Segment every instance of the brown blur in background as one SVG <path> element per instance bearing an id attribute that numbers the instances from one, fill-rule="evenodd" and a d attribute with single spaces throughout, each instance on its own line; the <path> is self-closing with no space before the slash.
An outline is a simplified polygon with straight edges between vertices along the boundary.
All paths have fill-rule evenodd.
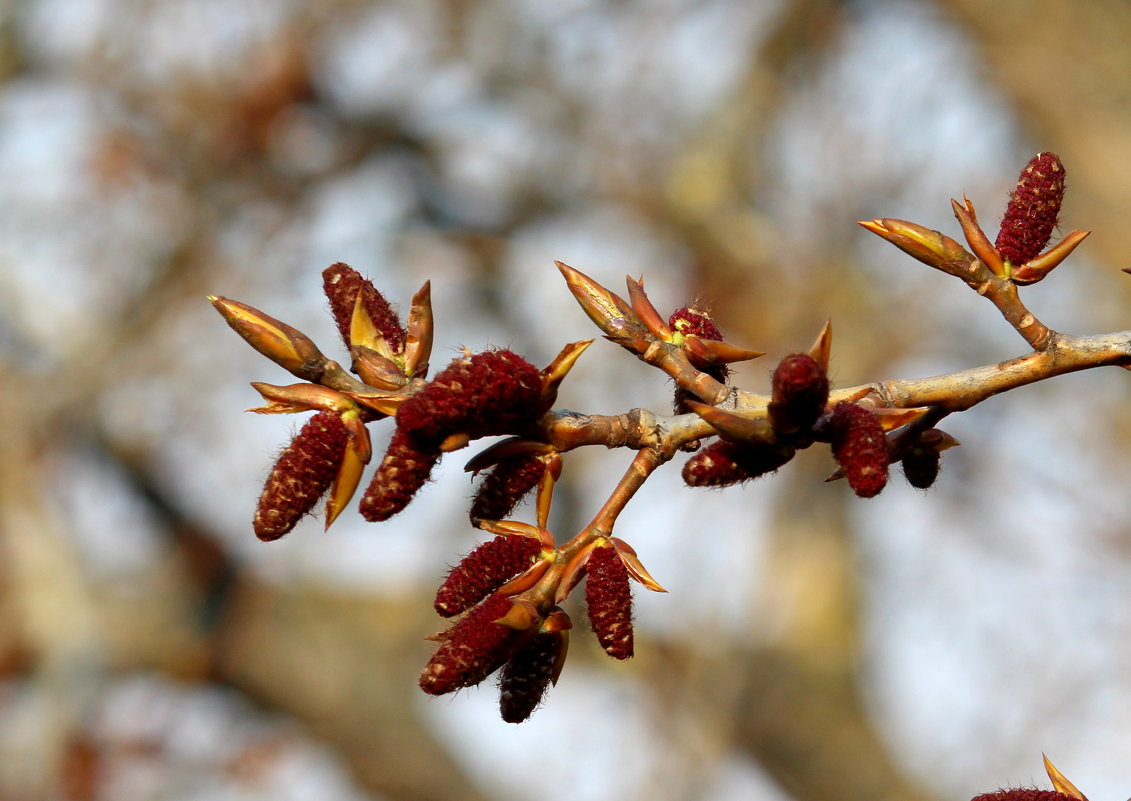
<path id="1" fill-rule="evenodd" d="M 0 799 L 146 799 L 644 800 L 957 801 L 1006 785 L 1040 782 L 1042 749 L 1093 800 L 1131 793 L 1131 517 L 1127 373 L 1114 369 L 1074 375 L 995 399 L 945 425 L 964 445 L 948 453 L 938 487 L 917 493 L 897 479 L 870 503 L 823 479 L 831 469 L 827 452 L 806 452 L 777 476 L 721 493 L 681 488 L 677 463 L 649 482 L 617 527 L 671 594 L 637 594 L 637 658 L 612 664 L 579 626 L 562 680 L 527 725 L 501 724 L 492 687 L 426 700 L 414 683 L 440 625 L 430 597 L 446 568 L 478 541 L 463 508 L 471 487 L 456 453 L 409 511 L 377 527 L 348 511 L 327 534 L 314 518 L 277 544 L 255 542 L 249 524 L 260 482 L 297 421 L 241 413 L 259 402 L 247 381 L 289 381 L 235 337 L 204 300 L 211 292 L 245 301 L 306 331 L 331 354 L 336 337 L 318 290 L 322 268 L 347 260 L 403 307 L 425 278 L 433 280 L 438 370 L 458 346 L 508 345 L 544 365 L 565 342 L 595 335 L 551 265 L 559 258 L 618 290 L 623 274 L 642 275 L 664 311 L 699 298 L 732 342 L 768 352 L 736 374 L 743 387 L 762 392 L 776 360 L 809 344 L 826 318 L 834 322 L 833 379 L 841 385 L 960 369 L 1023 354 L 1024 342 L 966 287 L 903 257 L 852 222 L 893 215 L 956 233 L 948 199 L 969 195 L 991 235 L 1019 169 L 1039 149 L 1060 153 L 1070 181 L 1062 226 L 1096 231 L 1070 262 L 1025 296 L 1045 323 L 1077 334 L 1131 328 L 1131 228 L 1131 6 L 1114 0 L 893 1 L 437 0 L 8 0 L 0 8 Z M 612 345 L 597 341 L 563 387 L 560 405 L 589 413 L 670 408 L 670 385 Z M 629 452 L 570 453 L 553 525 L 566 538 L 590 517 L 632 456 Z"/>

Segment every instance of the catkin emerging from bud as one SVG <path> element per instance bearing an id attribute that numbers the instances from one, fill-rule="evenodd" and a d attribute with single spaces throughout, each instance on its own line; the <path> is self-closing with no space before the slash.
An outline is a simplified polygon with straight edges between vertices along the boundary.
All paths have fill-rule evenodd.
<path id="1" fill-rule="evenodd" d="M 445 639 L 426 665 L 419 679 L 421 690 L 432 695 L 440 695 L 479 684 L 507 660 L 513 643 L 518 633 L 512 628 L 495 622 L 506 615 L 512 606 L 511 601 L 502 595 L 495 594 L 476 607 L 448 631 Z"/>
<path id="2" fill-rule="evenodd" d="M 828 400 L 829 382 L 825 369 L 809 354 L 799 353 L 787 356 L 779 363 L 772 376 L 772 399 L 767 409 L 772 427 L 780 434 L 790 434 L 809 429 L 822 413 Z"/>
<path id="3" fill-rule="evenodd" d="M 772 472 L 787 463 L 795 453 L 793 448 L 782 446 L 772 446 L 759 443 L 736 443 L 724 440 L 719 440 L 702 449 L 688 460 L 683 469 L 682 476 L 687 485 L 693 487 L 727 487 Z"/>
<path id="4" fill-rule="evenodd" d="M 606 545 L 593 549 L 587 564 L 586 600 L 589 620 L 601 646 L 612 657 L 623 660 L 632 657 L 634 652 L 634 638 L 632 622 L 632 599 L 628 572 L 613 546 Z"/>
<path id="5" fill-rule="evenodd" d="M 346 428 L 337 412 L 324 411 L 313 416 L 302 428 L 280 456 L 266 482 L 258 503 L 253 523 L 254 530 L 258 538 L 265 541 L 276 540 L 292 530 L 301 518 L 309 512 L 330 487 L 342 463 L 347 440 Z"/>
<path id="6" fill-rule="evenodd" d="M 385 339 L 393 353 L 400 354 L 405 350 L 406 333 L 396 312 L 369 280 L 364 278 L 355 270 L 346 264 L 339 262 L 323 270 L 323 288 L 339 331 L 347 347 L 351 345 L 350 337 L 351 325 L 358 294 L 362 294 L 362 305 L 377 330 Z"/>
<path id="7" fill-rule="evenodd" d="M 464 611 L 498 589 L 505 583 L 528 567 L 541 550 L 541 543 L 532 537 L 517 535 L 499 535 L 475 548 L 453 568 L 437 593 L 434 606 L 439 615 L 449 617 Z"/>
<path id="8" fill-rule="evenodd" d="M 880 493 L 886 484 L 888 476 L 888 452 L 886 438 L 881 425 L 875 414 L 868 409 L 851 402 L 843 401 L 835 405 L 830 424 L 831 442 L 833 454 L 853 490 L 859 497 L 870 498 Z"/>
<path id="9" fill-rule="evenodd" d="M 1016 187 L 1011 194 L 995 245 L 1003 258 L 1014 265 L 1020 265 L 1038 256 L 1047 244 L 1057 223 L 1065 189 L 1065 170 L 1059 158 L 1055 153 L 1046 152 L 1035 155 L 1022 171 Z"/>
<path id="10" fill-rule="evenodd" d="M 668 321 L 669 328 L 678 335 L 693 336 L 703 339 L 722 341 L 723 337 L 719 328 L 706 313 L 693 307 L 683 307 L 673 312 Z M 674 414 L 683 414 L 691 411 L 687 401 L 698 400 L 697 396 L 687 390 L 677 387 L 674 395 L 673 408 Z M 725 383 L 730 372 L 726 364 L 703 365 L 695 365 L 716 380 Z"/>
<path id="11" fill-rule="evenodd" d="M 518 723 L 525 721 L 538 706 L 553 676 L 555 666 L 562 651 L 565 635 L 559 631 L 539 633 L 520 649 L 502 669 L 499 680 L 501 717 L 505 722 Z"/>

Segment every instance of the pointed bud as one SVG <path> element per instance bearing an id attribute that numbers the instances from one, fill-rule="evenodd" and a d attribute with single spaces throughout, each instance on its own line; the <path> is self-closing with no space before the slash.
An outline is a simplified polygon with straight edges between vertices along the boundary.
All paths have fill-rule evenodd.
<path id="1" fill-rule="evenodd" d="M 665 341 L 670 341 L 673 335 L 672 331 L 648 297 L 644 289 L 643 278 L 635 280 L 630 276 L 625 276 L 631 305 L 646 327 L 654 336 Z"/>
<path id="2" fill-rule="evenodd" d="M 823 412 L 828 399 L 829 383 L 826 371 L 815 359 L 807 354 L 794 354 L 784 357 L 772 375 L 772 398 L 768 408 L 769 418 L 774 430 L 785 435 L 808 430 Z"/>
<path id="3" fill-rule="evenodd" d="M 965 250 L 959 243 L 935 230 L 907 221 L 889 218 L 867 221 L 858 221 L 858 224 L 899 248 L 919 261 L 949 274 L 965 278 L 970 264 L 976 260 L 974 256 Z"/>
<path id="4" fill-rule="evenodd" d="M 404 353 L 405 372 L 408 377 L 423 377 L 427 374 L 433 345 L 434 327 L 434 317 L 431 302 L 430 281 L 426 281 L 422 287 L 412 298 L 408 320 Z"/>
<path id="5" fill-rule="evenodd" d="M 560 667 L 561 657 L 565 649 L 568 635 L 562 629 L 538 633 L 516 651 L 500 672 L 499 684 L 501 717 L 504 721 L 510 723 L 520 723 L 527 720 L 540 703 L 546 690 Z"/>
<path id="6" fill-rule="evenodd" d="M 592 344 L 593 340 L 589 339 L 567 344 L 548 366 L 541 371 L 542 381 L 542 398 L 543 406 L 547 409 L 551 407 L 556 400 L 559 387 L 562 381 L 572 368 L 582 353 Z"/>
<path id="7" fill-rule="evenodd" d="M 952 209 L 963 230 L 964 236 L 975 256 L 980 260 L 997 276 L 1004 276 L 1007 272 L 1004 266 L 1002 256 L 995 246 L 990 243 L 985 233 L 978 223 L 974 205 L 965 195 L 961 204 L 957 200 L 951 199 Z"/>
<path id="8" fill-rule="evenodd" d="M 258 538 L 265 541 L 276 540 L 292 530 L 301 518 L 309 512 L 332 485 L 339 471 L 345 454 L 348 435 L 346 427 L 338 414 L 331 412 L 319 412 L 307 422 L 280 456 L 267 480 L 259 500 L 253 523 L 254 530 Z"/>
<path id="9" fill-rule="evenodd" d="M 437 593 L 434 605 L 437 613 L 444 617 L 450 617 L 466 610 L 497 590 L 505 583 L 530 566 L 541 551 L 541 544 L 537 539 L 521 536 L 497 536 L 473 549 L 451 571 Z"/>
<path id="10" fill-rule="evenodd" d="M 1086 796 L 1070 781 L 1060 772 L 1046 755 L 1042 754 L 1043 763 L 1047 773 L 1056 791 L 1080 801 L 1087 801 Z"/>
<path id="11" fill-rule="evenodd" d="M 394 433 L 384 457 L 360 502 L 359 511 L 366 520 L 377 522 L 386 520 L 403 510 L 429 478 L 432 470 L 441 455 L 437 448 L 420 445 L 413 437 L 398 429 Z"/>
<path id="12" fill-rule="evenodd" d="M 347 347 L 352 345 L 351 333 L 354 323 L 355 307 L 360 304 L 368 325 L 386 342 L 392 355 L 401 355 L 405 350 L 406 334 L 395 311 L 369 280 L 364 278 L 354 269 L 343 263 L 337 263 L 323 270 L 323 288 L 339 331 Z"/>
<path id="13" fill-rule="evenodd" d="M 593 549 L 587 563 L 586 600 L 589 620 L 601 646 L 612 657 L 622 660 L 634 655 L 634 641 L 632 619 L 632 599 L 628 572 L 612 544 L 603 544 Z"/>
<path id="14" fill-rule="evenodd" d="M 436 376 L 431 383 L 402 404 L 397 412 L 397 427 L 424 442 L 438 444 L 452 434 L 466 434 L 469 439 L 495 435 L 518 434 L 531 426 L 545 410 L 542 397 L 542 378 L 539 370 L 514 352 L 507 350 L 492 350 L 458 358 Z"/>
<path id="15" fill-rule="evenodd" d="M 229 325 L 256 350 L 298 377 L 310 380 L 317 380 L 322 365 L 326 358 L 309 338 L 300 331 L 244 303 L 216 296 L 209 296 L 209 300 Z"/>
<path id="16" fill-rule="evenodd" d="M 1022 171 L 1017 184 L 1011 195 L 995 245 L 1005 260 L 1015 265 L 1024 264 L 1039 255 L 1048 242 L 1057 224 L 1065 189 L 1065 170 L 1056 153 L 1044 152 L 1033 157 Z"/>
<path id="17" fill-rule="evenodd" d="M 1053 269 L 1061 264 L 1082 241 L 1090 235 L 1091 231 L 1073 230 L 1054 246 L 1042 254 L 1015 268 L 1011 276 L 1014 283 L 1021 285 L 1027 285 L 1038 282 L 1048 275 Z"/>
<path id="18" fill-rule="evenodd" d="M 589 318 L 605 333 L 610 340 L 636 353 L 642 353 L 654 338 L 630 304 L 588 276 L 557 260 L 556 265 L 562 273 L 571 292 Z"/>
<path id="19" fill-rule="evenodd" d="M 478 684 L 506 662 L 520 632 L 498 622 L 509 614 L 513 605 L 511 600 L 496 593 L 487 598 L 444 634 L 443 641 L 423 670 L 419 680 L 421 690 L 432 695 L 441 695 Z"/>
<path id="20" fill-rule="evenodd" d="M 497 520 L 509 517 L 514 509 L 538 484 L 546 468 L 546 464 L 538 454 L 523 454 L 504 461 L 496 465 L 487 475 L 478 487 L 472 502 L 469 514 L 473 523 L 478 519 Z"/>
<path id="21" fill-rule="evenodd" d="M 796 452 L 792 447 L 755 442 L 741 443 L 719 440 L 707 446 L 692 456 L 684 466 L 682 476 L 687 485 L 693 487 L 727 487 L 773 472 L 788 462 Z"/>
<path id="22" fill-rule="evenodd" d="M 833 454 L 854 492 L 859 497 L 870 498 L 880 493 L 886 484 L 888 473 L 888 451 L 886 438 L 879 421 L 872 411 L 858 404 L 842 401 L 835 406 L 829 424 L 829 429 Z"/>

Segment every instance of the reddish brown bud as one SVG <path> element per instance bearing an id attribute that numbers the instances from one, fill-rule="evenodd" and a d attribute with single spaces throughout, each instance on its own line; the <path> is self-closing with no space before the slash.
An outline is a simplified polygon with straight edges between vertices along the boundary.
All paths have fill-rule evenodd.
<path id="1" fill-rule="evenodd" d="M 347 347 L 351 346 L 351 327 L 359 293 L 361 294 L 361 305 L 378 333 L 384 338 L 393 354 L 402 354 L 405 347 L 406 333 L 394 309 L 368 279 L 363 278 L 359 273 L 348 265 L 339 262 L 323 270 L 323 288 L 339 331 Z"/>
<path id="2" fill-rule="evenodd" d="M 360 502 L 359 510 L 363 517 L 372 522 L 384 521 L 403 510 L 429 478 L 432 470 L 440 457 L 440 451 L 435 447 L 422 446 L 413 437 L 398 429 L 394 433 L 384 457 Z"/>
<path id="3" fill-rule="evenodd" d="M 492 350 L 458 358 L 436 376 L 428 386 L 403 403 L 397 413 L 398 428 L 411 434 L 422 442 L 438 444 L 452 434 L 465 434 L 471 439 L 487 436 L 520 433 L 531 425 L 544 411 L 540 370 L 510 350 Z"/>
<path id="4" fill-rule="evenodd" d="M 509 516 L 514 509 L 538 484 L 546 468 L 546 462 L 537 454 L 523 454 L 503 461 L 492 468 L 478 487 L 470 509 L 470 517 L 473 524 L 478 520 L 500 520 Z"/>
<path id="5" fill-rule="evenodd" d="M 786 356 L 775 369 L 772 379 L 772 398 L 768 408 L 769 419 L 775 431 L 786 435 L 809 429 L 822 413 L 828 400 L 829 382 L 825 369 L 810 355 L 799 353 Z"/>
<path id="6" fill-rule="evenodd" d="M 1038 256 L 1048 242 L 1057 223 L 1065 189 L 1065 170 L 1059 158 L 1055 153 L 1046 152 L 1035 155 L 1022 171 L 1016 187 L 1011 194 L 995 245 L 1005 260 L 1017 267 Z"/>
<path id="7" fill-rule="evenodd" d="M 932 444 L 929 437 L 927 441 L 920 440 L 913 444 L 903 457 L 901 463 L 905 478 L 910 485 L 919 489 L 927 489 L 933 485 L 939 473 L 941 458 L 941 452 Z M 931 429 L 927 434 L 936 429 Z"/>
<path id="8" fill-rule="evenodd" d="M 477 685 L 506 662 L 519 632 L 509 626 L 495 622 L 508 616 L 513 604 L 507 597 L 496 594 L 488 598 L 446 632 L 443 642 L 426 665 L 419 679 L 421 690 L 432 695 L 441 695 L 463 688 Z"/>
<path id="9" fill-rule="evenodd" d="M 860 497 L 869 498 L 879 494 L 886 484 L 888 473 L 888 448 L 883 429 L 877 417 L 871 410 L 854 403 L 843 401 L 835 405 L 830 423 L 830 433 L 833 454 L 854 492 Z"/>
<path id="10" fill-rule="evenodd" d="M 594 548 L 587 562 L 586 600 L 589 620 L 601 646 L 612 657 L 623 660 L 632 657 L 634 652 L 634 641 L 632 621 L 632 599 L 628 572 L 612 545 L 605 545 Z"/>
<path id="11" fill-rule="evenodd" d="M 682 475 L 686 485 L 694 487 L 727 487 L 772 472 L 788 462 L 795 453 L 794 448 L 758 443 L 737 443 L 721 440 L 713 443 L 692 456 L 684 466 Z"/>
<path id="12" fill-rule="evenodd" d="M 453 568 L 437 593 L 434 606 L 438 614 L 444 617 L 450 617 L 464 611 L 498 589 L 528 567 L 541 550 L 541 543 L 535 538 L 518 535 L 498 536 L 476 547 Z"/>
<path id="13" fill-rule="evenodd" d="M 309 512 L 330 487 L 342 463 L 347 441 L 347 428 L 337 413 L 327 411 L 318 413 L 307 422 L 280 456 L 267 480 L 259 500 L 253 523 L 254 530 L 259 539 L 266 541 L 276 540 L 292 530 L 301 518 Z"/>
<path id="14" fill-rule="evenodd" d="M 566 633 L 562 631 L 539 632 L 517 651 L 501 671 L 499 681 L 501 717 L 505 722 L 520 723 L 526 720 L 538 706 L 552 679 L 565 643 Z"/>

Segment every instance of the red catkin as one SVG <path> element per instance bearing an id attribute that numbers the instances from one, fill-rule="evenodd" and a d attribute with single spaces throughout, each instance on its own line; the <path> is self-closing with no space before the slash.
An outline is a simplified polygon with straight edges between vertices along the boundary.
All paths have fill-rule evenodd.
<path id="1" fill-rule="evenodd" d="M 532 537 L 517 535 L 499 535 L 475 548 L 452 569 L 437 593 L 434 605 L 438 614 L 445 617 L 451 617 L 464 611 L 483 599 L 528 567 L 541 550 L 541 543 Z"/>
<path id="2" fill-rule="evenodd" d="M 752 443 L 748 444 L 719 440 L 707 446 L 691 457 L 683 466 L 682 477 L 687 485 L 693 487 L 727 487 L 772 472 L 787 463 L 795 453 L 793 448 Z"/>
<path id="3" fill-rule="evenodd" d="M 362 304 L 377 330 L 385 339 L 393 353 L 399 354 L 403 352 L 406 341 L 406 333 L 395 310 L 369 280 L 348 265 L 339 262 L 323 270 L 323 288 L 339 331 L 345 344 L 349 348 L 351 323 L 358 293 L 362 292 Z"/>
<path id="4" fill-rule="evenodd" d="M 1017 184 L 1010 197 L 995 245 L 1003 258 L 1015 265 L 1023 264 L 1040 254 L 1047 244 L 1057 224 L 1065 189 L 1065 169 L 1056 153 L 1044 152 L 1033 157 L 1022 171 Z"/>
<path id="5" fill-rule="evenodd" d="M 524 497 L 536 487 L 546 469 L 545 462 L 536 454 L 525 454 L 502 461 L 488 472 L 477 489 L 468 514 L 473 524 L 480 520 L 498 520 L 507 518 Z"/>
<path id="6" fill-rule="evenodd" d="M 347 438 L 346 428 L 338 414 L 327 410 L 315 415 L 306 423 L 279 457 L 266 481 L 258 503 L 253 522 L 253 528 L 258 538 L 265 541 L 276 540 L 292 530 L 299 520 L 310 511 L 331 486 L 343 460 Z"/>
<path id="7" fill-rule="evenodd" d="M 1048 790 L 1041 790 L 1033 788 L 1015 788 L 1000 790 L 996 792 L 978 795 L 971 801 L 1077 801 L 1073 797 L 1059 792 Z"/>
<path id="8" fill-rule="evenodd" d="M 517 633 L 513 628 L 495 622 L 506 615 L 512 604 L 505 596 L 495 594 L 476 607 L 448 631 L 445 639 L 424 668 L 419 680 L 421 690 L 432 695 L 440 695 L 479 684 L 507 661 Z"/>
<path id="9" fill-rule="evenodd" d="M 388 519 L 403 510 L 427 481 L 441 454 L 437 448 L 422 445 L 409 435 L 398 429 L 394 433 L 384 457 L 360 502 L 359 511 L 367 521 L 380 522 Z"/>
<path id="10" fill-rule="evenodd" d="M 905 478 L 910 485 L 919 489 L 928 489 L 933 485 L 940 471 L 941 454 L 938 449 L 928 444 L 916 443 L 907 452 L 901 460 L 901 464 Z"/>
<path id="11" fill-rule="evenodd" d="M 594 548 L 587 563 L 586 600 L 589 620 L 600 644 L 608 655 L 623 660 L 632 657 L 634 652 L 634 637 L 632 621 L 632 598 L 628 572 L 613 547 L 608 545 Z"/>
<path id="12" fill-rule="evenodd" d="M 886 438 L 879 420 L 873 412 L 855 403 L 841 401 L 834 408 L 830 423 L 831 444 L 834 457 L 843 470 L 850 486 L 859 497 L 870 498 L 880 493 L 886 484 L 888 476 L 888 452 Z"/>
<path id="13" fill-rule="evenodd" d="M 473 439 L 485 436 L 519 433 L 537 420 L 544 410 L 540 370 L 510 350 L 491 350 L 456 359 L 437 375 L 429 385 L 403 403 L 397 413 L 398 428 L 410 433 L 420 441 L 438 445 L 447 436 L 458 433 L 466 434 Z"/>

